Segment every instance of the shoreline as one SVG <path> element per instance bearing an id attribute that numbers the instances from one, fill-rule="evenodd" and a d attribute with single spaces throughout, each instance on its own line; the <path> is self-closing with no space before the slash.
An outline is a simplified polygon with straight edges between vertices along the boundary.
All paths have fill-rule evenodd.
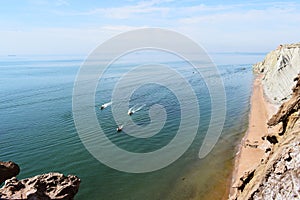
<path id="1" fill-rule="evenodd" d="M 254 79 L 253 84 L 250 102 L 250 108 L 247 131 L 237 146 L 237 150 L 235 156 L 233 170 L 231 177 L 231 182 L 229 190 L 229 199 L 232 199 L 239 192 L 237 188 L 240 183 L 239 179 L 246 174 L 250 172 L 257 167 L 260 163 L 265 153 L 264 142 L 262 139 L 268 132 L 267 122 L 269 118 L 276 110 L 274 105 L 270 103 L 266 97 L 265 98 L 263 87 L 261 82 L 262 76 L 257 74 Z"/>

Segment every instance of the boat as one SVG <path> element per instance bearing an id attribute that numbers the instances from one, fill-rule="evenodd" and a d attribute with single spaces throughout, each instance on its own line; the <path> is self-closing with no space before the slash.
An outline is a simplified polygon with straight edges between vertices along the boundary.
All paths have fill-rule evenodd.
<path id="1" fill-rule="evenodd" d="M 116 132 L 121 132 L 123 128 L 123 125 L 119 125 L 121 126 L 118 126 L 116 130 L 118 131 Z"/>
<path id="2" fill-rule="evenodd" d="M 109 103 L 102 104 L 100 108 L 102 110 L 111 105 L 112 105 L 112 102 L 107 102 Z"/>

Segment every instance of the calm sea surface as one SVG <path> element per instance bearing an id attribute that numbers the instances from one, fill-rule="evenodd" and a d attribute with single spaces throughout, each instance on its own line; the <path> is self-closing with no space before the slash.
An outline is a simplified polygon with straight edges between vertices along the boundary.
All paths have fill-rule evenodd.
<path id="1" fill-rule="evenodd" d="M 143 174 L 134 174 L 122 172 L 112 169 L 96 160 L 86 149 L 79 138 L 74 123 L 72 115 L 72 97 L 74 81 L 78 71 L 83 61 L 83 57 L 69 56 L 21 56 L 11 57 L 1 56 L 0 64 L 0 160 L 6 161 L 11 160 L 19 164 L 21 168 L 19 179 L 53 171 L 68 174 L 74 174 L 80 177 L 82 181 L 79 192 L 75 199 L 105 199 L 110 200 L 131 199 L 135 200 L 172 199 L 221 199 L 226 193 L 227 185 L 232 168 L 235 147 L 247 127 L 247 123 L 252 80 L 252 73 L 251 64 L 261 59 L 263 55 L 222 54 L 213 56 L 217 61 L 218 69 L 224 83 L 227 100 L 227 109 L 225 125 L 220 140 L 210 154 L 204 159 L 198 159 L 198 153 L 207 129 L 211 115 L 210 96 L 204 81 L 186 62 L 176 60 L 163 63 L 179 71 L 193 88 L 198 98 L 201 116 L 197 135 L 192 145 L 178 160 L 167 167 L 157 171 Z M 163 129 L 156 135 L 146 140 L 133 138 L 125 134 L 116 134 L 116 123 L 113 118 L 110 106 L 101 111 L 98 106 L 110 101 L 112 89 L 122 74 L 132 66 L 141 63 L 131 58 L 117 61 L 100 81 L 96 93 L 95 109 L 99 123 L 110 140 L 125 150 L 135 152 L 150 152 L 161 148 L 169 143 L 176 133 L 180 122 L 180 109 L 189 109 L 189 107 L 180 107 L 178 100 L 171 90 L 156 84 L 146 84 L 134 92 L 129 103 L 130 107 L 137 105 L 143 105 L 132 117 L 133 121 L 140 126 L 145 126 L 150 123 L 148 111 L 152 105 L 159 104 L 165 107 L 167 115 L 167 120 Z M 147 79 L 148 71 L 137 75 L 136 79 Z M 132 79 L 132 84 L 137 80 Z"/>

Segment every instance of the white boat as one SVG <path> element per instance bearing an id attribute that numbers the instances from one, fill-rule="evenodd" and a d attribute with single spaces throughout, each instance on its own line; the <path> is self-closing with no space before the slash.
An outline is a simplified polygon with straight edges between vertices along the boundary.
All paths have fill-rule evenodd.
<path id="1" fill-rule="evenodd" d="M 121 132 L 123 128 L 123 125 L 119 125 L 121 126 L 118 126 L 116 130 L 118 131 L 116 132 Z"/>

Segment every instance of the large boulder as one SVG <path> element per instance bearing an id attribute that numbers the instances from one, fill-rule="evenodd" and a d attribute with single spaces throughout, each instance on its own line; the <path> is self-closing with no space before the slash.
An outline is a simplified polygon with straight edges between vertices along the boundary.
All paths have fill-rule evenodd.
<path id="1" fill-rule="evenodd" d="M 37 200 L 58 199 L 65 199 L 63 200 L 73 199 L 78 191 L 81 180 L 77 177 L 72 175 L 65 176 L 59 173 L 47 173 L 49 174 L 38 175 L 31 178 L 20 180 L 13 178 L 6 181 L 4 186 L 0 190 L 0 199 L 28 199 Z"/>
<path id="2" fill-rule="evenodd" d="M 0 184 L 1 184 L 6 180 L 16 176 L 19 174 L 20 170 L 19 166 L 15 163 L 11 161 L 5 162 L 0 161 Z"/>

